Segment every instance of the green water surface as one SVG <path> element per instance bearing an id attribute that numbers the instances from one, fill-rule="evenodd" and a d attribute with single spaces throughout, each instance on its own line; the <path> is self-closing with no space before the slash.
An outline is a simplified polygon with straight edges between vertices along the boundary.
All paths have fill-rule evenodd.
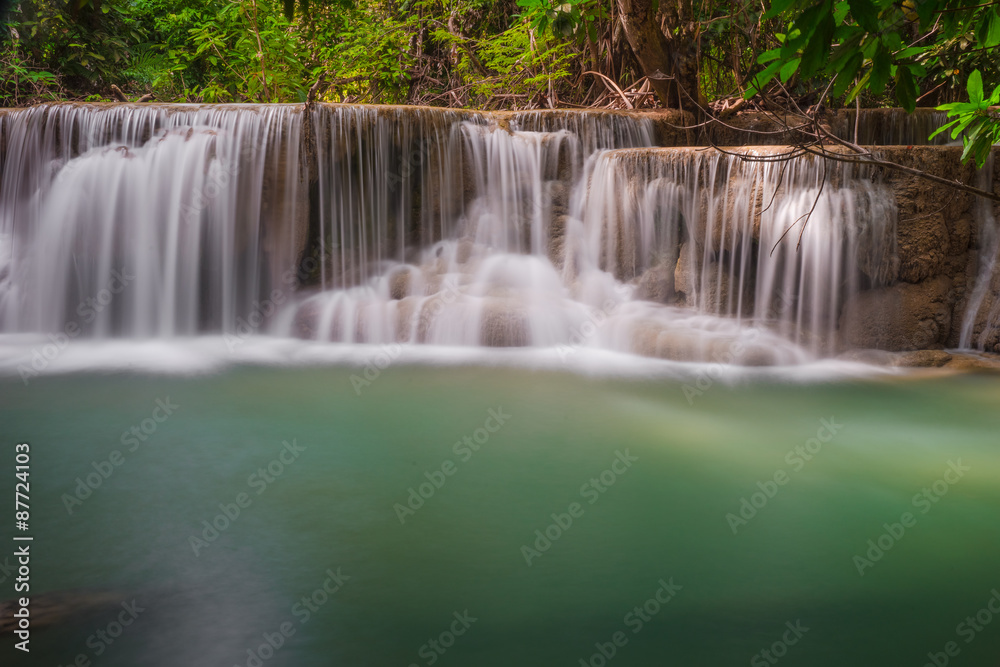
<path id="1" fill-rule="evenodd" d="M 804 384 L 749 382 L 686 396 L 681 382 L 620 380 L 516 369 L 446 368 L 398 365 L 356 393 L 350 368 L 243 368 L 197 377 L 93 373 L 0 381 L 3 498 L 13 497 L 14 442 L 31 445 L 31 594 L 70 593 L 76 613 L 33 633 L 27 663 L 3 634 L 3 664 L 69 665 L 81 655 L 93 665 L 203 666 L 581 665 L 923 665 L 955 641 L 951 665 L 1000 665 L 1000 613 L 973 632 L 963 620 L 985 608 L 1000 583 L 1000 380 L 975 376 Z M 121 462 L 83 502 L 71 502 L 76 486 L 118 450 Z M 244 494 L 245 508 L 211 541 L 192 543 L 212 520 Z M 143 611 L 109 644 L 97 638 L 132 600 Z M 250 655 L 283 627 L 292 630 L 276 650 Z M 858 561 L 880 537 L 890 548 L 866 566 Z M 423 504 L 412 513 L 399 510 L 425 481 Z M 744 498 L 762 505 L 745 523 L 736 521 Z M 884 535 L 906 512 L 913 517 L 898 538 Z M 556 539 L 536 542 L 556 516 L 569 527 L 548 530 Z M 0 573 L 1 598 L 13 598 L 11 576 Z M 0 538 L 10 546 L 11 523 L 4 518 Z M 122 438 L 135 425 L 146 441 Z M 159 398 L 177 408 L 153 413 Z M 257 472 L 271 464 L 270 482 Z M 459 442 L 480 439 L 477 451 Z"/>

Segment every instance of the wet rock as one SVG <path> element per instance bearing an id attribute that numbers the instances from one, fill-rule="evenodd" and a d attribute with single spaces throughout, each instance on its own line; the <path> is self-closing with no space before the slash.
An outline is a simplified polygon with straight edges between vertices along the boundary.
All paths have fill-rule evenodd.
<path id="1" fill-rule="evenodd" d="M 568 216 L 558 214 L 553 216 L 549 228 L 549 235 L 547 249 L 547 255 L 554 266 L 558 267 L 562 267 L 565 259 L 566 231 Z"/>
<path id="2" fill-rule="evenodd" d="M 900 262 L 899 271 L 899 278 L 907 282 L 916 283 L 940 274 L 944 267 L 946 252 L 950 247 L 949 234 L 942 215 L 934 213 L 909 222 L 903 220 L 897 232 Z"/>
<path id="3" fill-rule="evenodd" d="M 632 352 L 644 356 L 681 361 L 693 361 L 710 362 L 748 366 L 771 366 L 781 362 L 778 351 L 768 345 L 740 340 L 732 336 L 707 337 L 704 331 L 672 327 L 653 320 L 641 320 L 635 324 L 632 333 L 631 344 Z"/>
<path id="4" fill-rule="evenodd" d="M 411 273 L 409 269 L 402 269 L 392 274 L 389 281 L 390 299 L 400 300 L 409 295 L 411 282 Z"/>
<path id="5" fill-rule="evenodd" d="M 635 294 L 636 298 L 667 304 L 673 304 L 676 298 L 675 283 L 675 274 L 676 262 L 662 261 L 645 272 L 638 278 Z"/>
<path id="6" fill-rule="evenodd" d="M 320 307 L 318 303 L 314 301 L 306 301 L 297 308 L 292 325 L 292 335 L 301 339 L 312 340 L 316 339 L 318 323 L 320 315 Z"/>
<path id="7" fill-rule="evenodd" d="M 902 353 L 894 356 L 891 365 L 909 367 L 932 368 L 938 368 L 947 364 L 953 360 L 953 355 L 943 350 L 918 350 L 916 351 Z"/>
<path id="8" fill-rule="evenodd" d="M 965 372 L 985 372 L 1000 373 L 1000 355 L 987 353 L 954 353 L 950 361 L 944 366 L 946 369 Z"/>
<path id="9" fill-rule="evenodd" d="M 959 256 L 965 253 L 969 248 L 971 241 L 973 228 L 977 225 L 976 221 L 969 215 L 963 215 L 948 221 L 947 226 L 949 237 L 949 243 L 948 254 L 954 256 Z"/>
<path id="10" fill-rule="evenodd" d="M 481 344 L 490 347 L 520 347 L 529 345 L 530 341 L 527 317 L 522 307 L 512 299 L 487 299 L 483 305 L 481 320 Z"/>
<path id="11" fill-rule="evenodd" d="M 848 350 L 837 356 L 837 358 L 846 361 L 870 364 L 873 365 L 888 366 L 892 365 L 896 357 L 896 353 L 881 350 L 867 349 Z"/>
<path id="12" fill-rule="evenodd" d="M 459 241 L 456 252 L 456 262 L 460 264 L 468 263 L 473 256 L 475 245 L 471 239 L 464 238 Z"/>
<path id="13" fill-rule="evenodd" d="M 859 348 L 870 348 L 893 351 L 920 350 L 942 345 L 948 336 L 951 323 L 953 302 L 952 281 L 946 277 L 938 277 L 918 284 L 901 283 L 888 287 L 861 292 L 846 303 L 841 317 L 840 328 L 844 342 L 849 346 Z"/>
<path id="14" fill-rule="evenodd" d="M 743 286 L 743 295 L 739 294 L 739 286 L 733 286 L 728 267 L 714 261 L 702 264 L 703 257 L 700 250 L 691 251 L 691 243 L 685 242 L 681 247 L 674 274 L 674 290 L 684 295 L 684 304 L 693 307 L 698 307 L 705 311 L 720 314 L 737 314 L 738 309 L 745 315 L 753 312 L 754 295 L 751 289 L 751 281 L 747 281 Z"/>
<path id="15" fill-rule="evenodd" d="M 395 340 L 400 343 L 407 342 L 411 342 L 414 335 L 413 319 L 420 301 L 420 297 L 409 296 L 402 299 L 396 304 L 395 321 Z"/>

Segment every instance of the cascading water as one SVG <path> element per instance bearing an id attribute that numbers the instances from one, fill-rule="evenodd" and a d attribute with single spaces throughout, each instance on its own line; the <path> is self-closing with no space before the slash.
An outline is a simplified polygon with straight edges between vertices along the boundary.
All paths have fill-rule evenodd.
<path id="1" fill-rule="evenodd" d="M 730 339 L 736 326 L 747 325 L 754 336 L 764 331 L 801 344 L 817 355 L 835 352 L 838 317 L 843 301 L 864 282 L 874 285 L 891 279 L 895 237 L 895 207 L 890 194 L 841 167 L 825 187 L 823 166 L 805 158 L 786 162 L 769 160 L 773 152 L 755 149 L 743 157 L 689 150 L 617 151 L 596 157 L 589 185 L 575 206 L 582 227 L 573 251 L 578 270 L 602 269 L 639 286 L 639 296 L 676 307 L 645 314 L 634 345 L 660 355 L 705 358 L 707 336 L 715 356 L 721 343 L 728 357 L 736 356 L 728 349 L 747 350 L 746 346 Z M 710 319 L 689 321 L 695 328 L 678 327 L 677 306 L 684 306 L 706 316 L 729 316 L 733 320 L 722 326 L 716 321 L 711 324 L 712 336 L 700 330 Z M 801 356 L 800 351 L 779 345 L 772 338 L 767 346 L 776 361 L 790 361 Z M 701 354 L 681 350 L 701 347 Z M 746 361 L 762 354 L 759 348 Z"/>
<path id="2" fill-rule="evenodd" d="M 441 237 L 408 263 L 401 263 L 403 243 L 394 262 L 378 252 L 380 271 L 348 287 L 320 292 L 299 307 L 289 333 L 319 340 L 370 343 L 398 342 L 497 346 L 588 346 L 674 358 L 707 360 L 723 355 L 744 363 L 792 363 L 835 351 L 837 320 L 843 301 L 864 281 L 872 285 L 889 280 L 895 240 L 895 207 L 888 193 L 845 169 L 835 169 L 838 186 L 819 191 L 824 172 L 809 159 L 787 165 L 744 163 L 738 159 L 683 150 L 616 150 L 587 153 L 583 146 L 649 145 L 648 129 L 631 125 L 597 138 L 554 127 L 553 118 L 542 116 L 511 122 L 507 129 L 468 120 L 454 125 L 446 140 L 450 150 L 433 154 L 428 178 L 440 183 L 435 207 L 421 209 L 422 217 L 448 210 L 453 215 L 431 218 Z M 545 132 L 509 129 L 521 124 L 547 128 Z M 815 201 L 808 223 L 799 231 Z M 381 228 L 369 222 L 362 229 Z"/>
<path id="3" fill-rule="evenodd" d="M 968 349 L 996 349 L 1000 344 L 1000 276 L 997 263 L 1000 256 L 1000 230 L 992 202 L 978 198 L 975 204 L 979 226 L 978 274 L 975 279 L 964 314 L 960 335 L 960 347 Z M 978 185 L 982 188 L 989 187 L 993 175 L 994 159 L 992 154 L 978 176 Z"/>
<path id="4" fill-rule="evenodd" d="M 81 107 L 60 105 L 15 112 L 5 116 L 6 158 L 0 197 L 0 236 L 4 253 L 0 266 L 0 326 L 4 331 L 69 332 L 73 335 L 160 337 L 232 330 L 270 290 L 276 276 L 290 268 L 305 238 L 296 238 L 295 219 L 306 212 L 299 191 L 300 112 L 294 107 Z"/>
<path id="5" fill-rule="evenodd" d="M 0 120 L 8 154 L 0 197 L 0 327 L 5 332 L 54 332 L 73 324 L 95 337 L 152 337 L 258 331 L 325 342 L 602 349 L 675 359 L 764 364 L 801 362 L 836 353 L 838 316 L 850 294 L 895 279 L 895 204 L 867 174 L 806 159 L 775 163 L 770 149 L 751 150 L 750 160 L 690 149 L 654 149 L 654 123 L 647 116 L 530 112 L 491 114 L 402 108 L 317 105 L 305 125 L 300 106 L 221 106 L 81 107 L 60 105 L 10 113 Z M 305 144 L 311 136 L 315 147 L 312 187 Z M 291 292 L 262 308 L 260 304 L 287 287 Z"/>
<path id="6" fill-rule="evenodd" d="M 911 114 L 902 109 L 862 109 L 859 120 L 856 111 L 849 109 L 845 110 L 847 122 L 840 132 L 842 138 L 853 141 L 856 118 L 858 131 L 857 143 L 861 145 L 944 145 L 953 141 L 950 136 L 950 132 L 941 133 L 933 139 L 928 139 L 934 131 L 948 122 L 947 113 L 930 108 L 919 108 Z"/>
<path id="7" fill-rule="evenodd" d="M 332 249 L 323 265 L 332 269 L 322 285 L 336 287 L 306 299 L 293 317 L 290 333 L 320 340 L 371 343 L 410 342 L 448 345 L 549 346 L 567 342 L 570 329 L 586 319 L 586 307 L 571 300 L 553 262 L 570 188 L 577 182 L 587 149 L 652 144 L 651 123 L 622 118 L 608 125 L 571 119 L 560 129 L 561 120 L 527 114 L 504 118 L 502 124 L 480 116 L 433 115 L 429 123 L 426 112 L 414 112 L 416 131 L 400 135 L 398 119 L 389 124 L 376 112 L 347 113 L 347 109 L 335 109 L 317 124 L 330 153 L 328 170 L 320 176 L 326 191 L 340 193 L 321 209 L 323 245 Z M 517 130 L 513 128 L 555 123 L 556 129 L 544 132 Z M 375 150 L 352 156 L 352 145 L 375 145 Z M 407 249 L 417 246 L 416 254 L 407 258 Z"/>

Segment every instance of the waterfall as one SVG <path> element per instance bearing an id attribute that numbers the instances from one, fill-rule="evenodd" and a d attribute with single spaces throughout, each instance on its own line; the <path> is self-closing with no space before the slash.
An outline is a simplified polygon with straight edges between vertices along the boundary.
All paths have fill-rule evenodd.
<path id="1" fill-rule="evenodd" d="M 0 134 L 6 154 L 0 190 L 0 332 L 80 332 L 93 337 L 169 338 L 209 333 L 260 333 L 332 343 L 554 348 L 565 356 L 583 347 L 675 359 L 747 364 L 795 364 L 839 353 L 838 320 L 846 299 L 896 279 L 896 207 L 891 194 L 867 169 L 802 157 L 780 162 L 775 148 L 748 149 L 745 157 L 689 148 L 655 148 L 655 125 L 648 115 L 557 111 L 502 113 L 319 104 L 307 113 L 293 105 L 50 105 L 0 115 Z"/>
<path id="2" fill-rule="evenodd" d="M 71 335 L 163 337 L 232 330 L 271 290 L 275 277 L 293 265 L 296 251 L 294 219 L 305 211 L 299 196 L 299 112 L 292 106 L 149 107 L 56 105 L 13 112 L 5 117 L 6 157 L 0 190 L 0 235 L 4 257 L 0 261 L 0 326 L 5 331 L 65 332 Z"/>
<path id="3" fill-rule="evenodd" d="M 608 127 L 591 119 L 541 114 L 489 117 L 477 114 L 333 107 L 316 110 L 320 160 L 323 291 L 305 300 L 294 315 L 288 333 L 318 340 L 372 343 L 401 342 L 500 346 L 553 345 L 566 341 L 570 327 L 584 318 L 583 307 L 568 301 L 559 275 L 551 261 L 571 186 L 578 180 L 587 149 L 652 144 L 652 124 L 622 117 Z M 521 130 L 544 125 L 552 131 Z"/>
<path id="4" fill-rule="evenodd" d="M 950 131 L 940 134 L 932 140 L 927 140 L 933 132 L 948 122 L 947 113 L 930 108 L 918 108 L 912 114 L 896 107 L 886 109 L 862 109 L 858 126 L 858 144 L 863 145 L 944 145 L 951 142 Z M 853 131 L 857 114 L 855 110 L 845 109 L 846 121 L 843 127 L 838 128 L 838 134 L 843 138 L 853 142 Z"/>
<path id="5" fill-rule="evenodd" d="M 979 241 L 978 270 L 968 300 L 961 326 L 959 346 L 966 349 L 996 349 L 1000 342 L 997 338 L 1000 327 L 1000 284 L 1000 276 L 997 271 L 997 261 L 1000 256 L 1000 231 L 992 202 L 978 197 L 974 204 L 979 225 L 978 236 Z M 995 159 L 991 153 L 984 168 L 978 172 L 977 186 L 984 189 L 991 186 Z"/>
<path id="6" fill-rule="evenodd" d="M 895 206 L 890 192 L 844 164 L 832 168 L 807 157 L 782 162 L 771 159 L 779 152 L 760 149 L 744 151 L 749 160 L 732 155 L 688 149 L 668 151 L 615 151 L 596 156 L 589 185 L 575 206 L 582 224 L 573 257 L 579 271 L 602 269 L 623 280 L 636 282 L 644 298 L 693 309 L 705 315 L 727 316 L 753 327 L 763 328 L 803 345 L 817 355 L 835 353 L 838 318 L 843 302 L 862 286 L 876 286 L 895 279 Z"/>

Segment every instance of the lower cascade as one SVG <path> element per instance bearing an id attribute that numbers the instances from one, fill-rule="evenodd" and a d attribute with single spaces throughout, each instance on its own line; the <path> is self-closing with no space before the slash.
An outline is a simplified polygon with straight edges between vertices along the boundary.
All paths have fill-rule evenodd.
<path id="1" fill-rule="evenodd" d="M 970 201 L 950 220 L 910 183 L 871 168 L 798 157 L 787 160 L 780 146 L 719 150 L 658 146 L 655 121 L 642 115 L 567 113 L 481 113 L 402 108 L 336 106 L 50 105 L 0 115 L 5 160 L 0 185 L 0 333 L 78 332 L 90 338 L 169 338 L 202 334 L 260 334 L 345 344 L 412 344 L 498 348 L 597 349 L 666 359 L 748 365 L 783 365 L 809 362 L 865 347 L 896 351 L 953 347 L 997 351 L 1000 344 L 1000 287 L 995 268 L 999 236 L 992 206 Z M 986 184 L 992 179 L 992 166 L 979 175 Z"/>

